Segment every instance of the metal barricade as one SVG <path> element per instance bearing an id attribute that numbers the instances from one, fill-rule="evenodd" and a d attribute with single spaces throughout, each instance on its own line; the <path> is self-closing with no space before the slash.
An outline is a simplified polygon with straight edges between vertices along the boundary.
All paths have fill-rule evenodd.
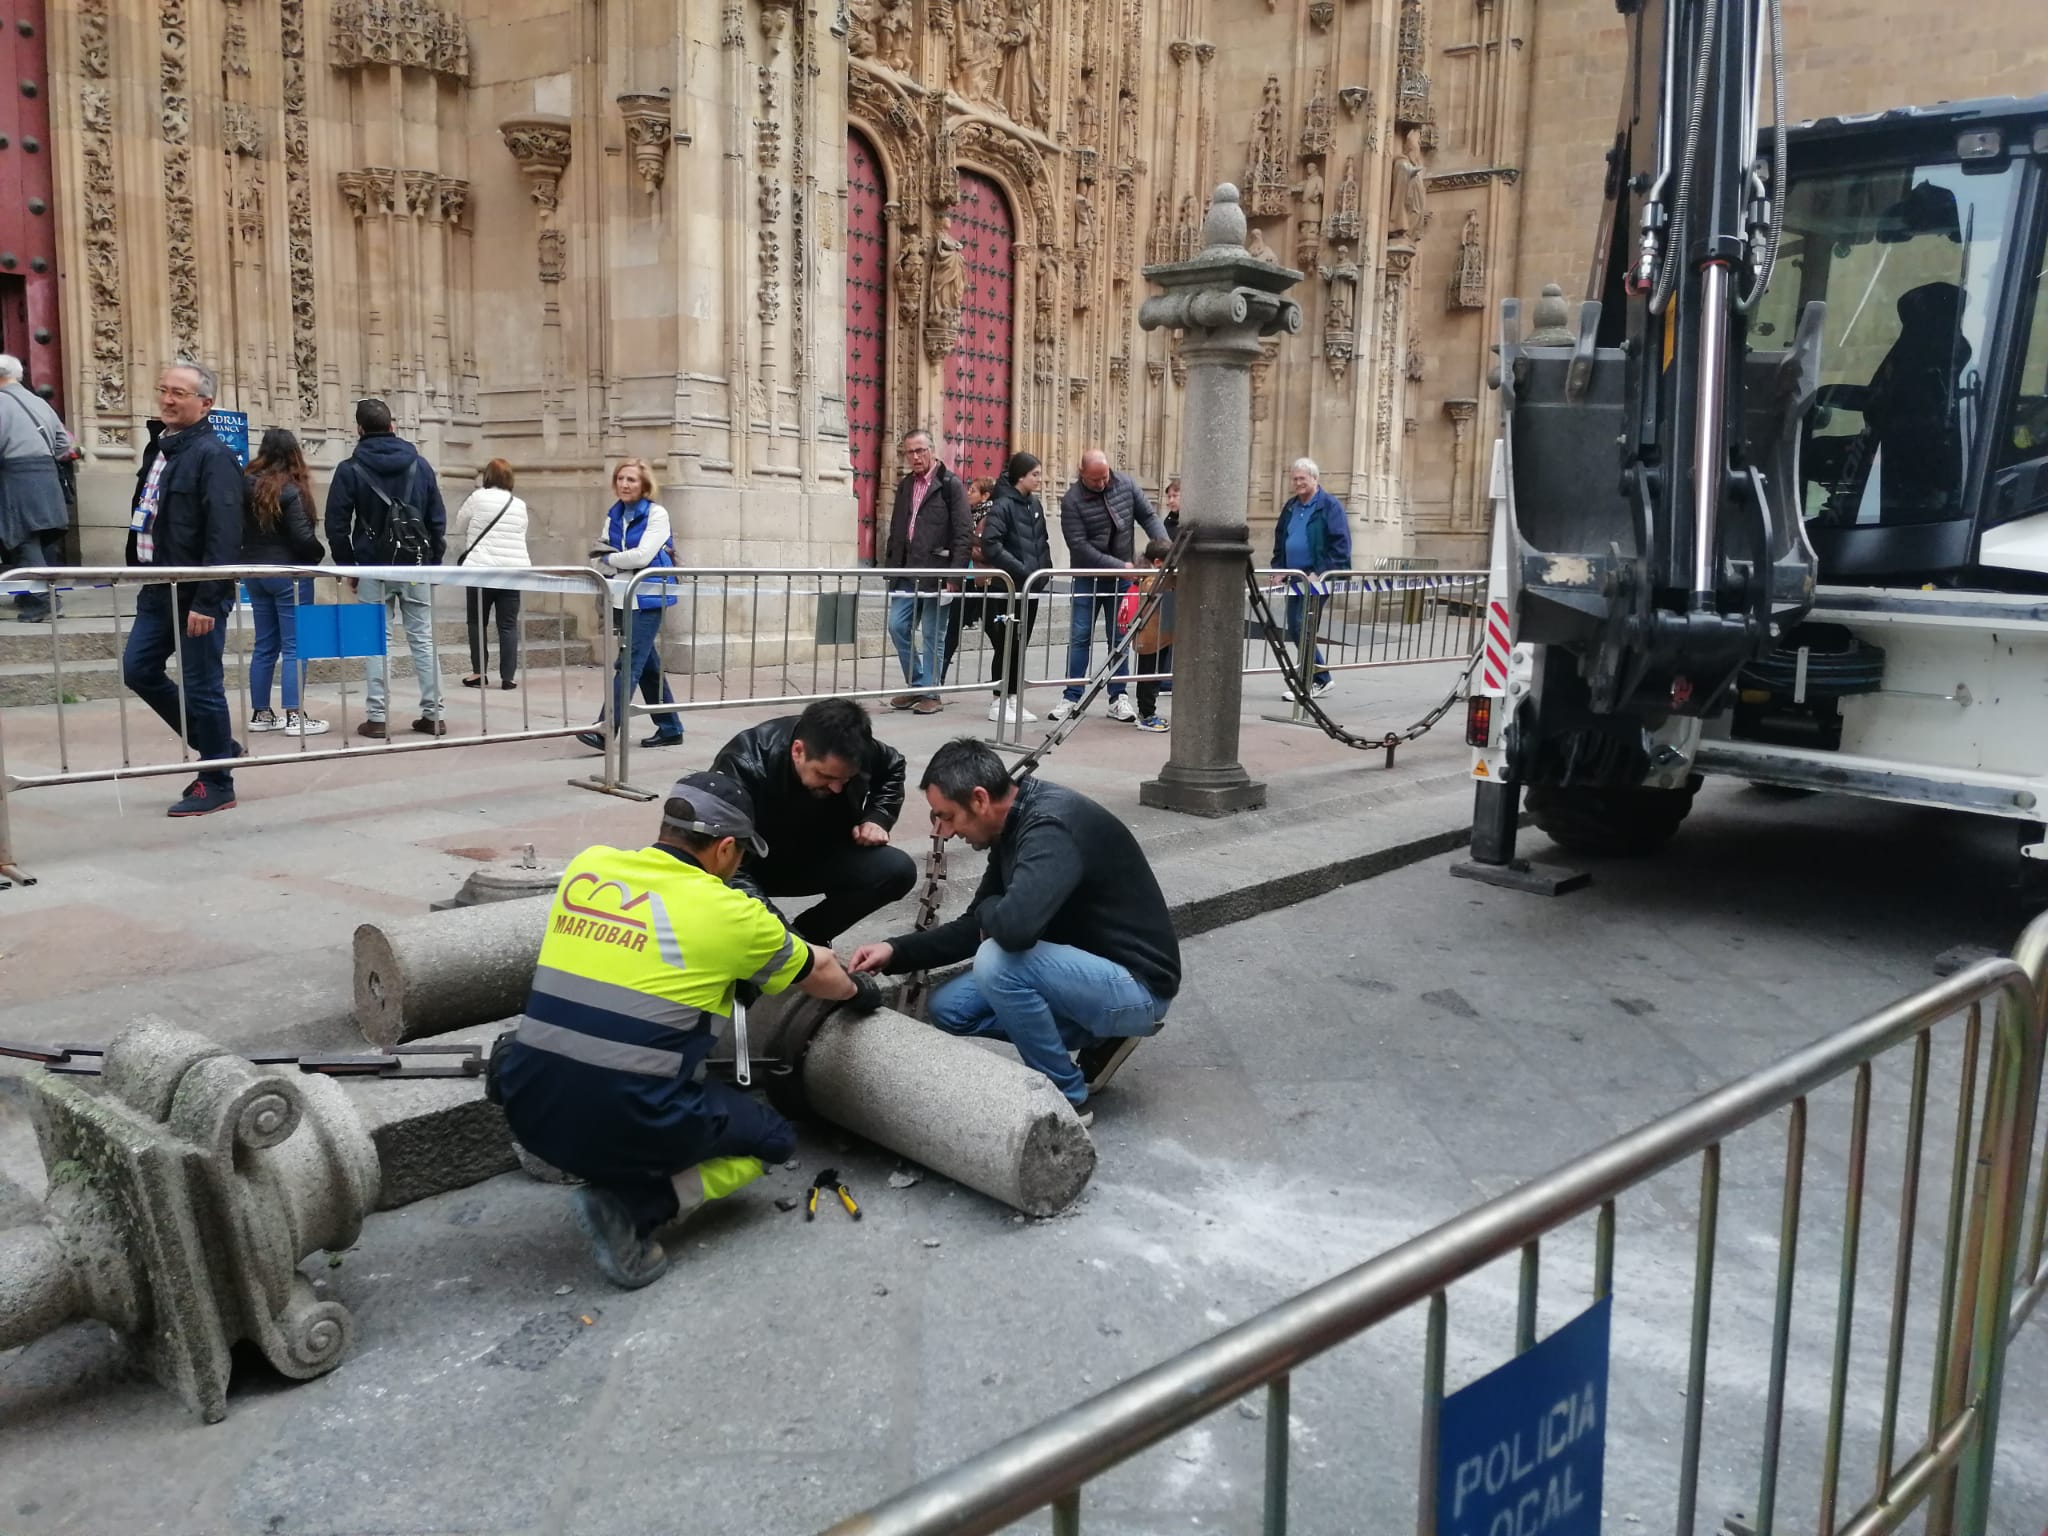
<path id="1" fill-rule="evenodd" d="M 659 665 L 630 681 L 625 720 L 734 707 L 778 708 L 833 697 L 868 699 L 915 694 L 999 696 L 1001 670 L 988 622 L 1003 632 L 1018 603 L 1015 584 L 1002 570 L 840 568 L 665 567 L 642 570 L 612 583 L 613 622 L 636 610 L 643 595 L 656 590 L 673 599 L 655 644 Z M 921 651 L 928 635 L 941 647 L 941 678 L 933 686 L 913 688 L 904 674 L 891 623 L 907 622 Z M 619 731 L 619 779 L 623 793 L 652 798 L 627 782 L 632 730 Z M 904 581 L 932 581 L 935 591 L 892 590 Z"/>
<path id="2" fill-rule="evenodd" d="M 1786 1111 L 1770 1358 L 1757 1451 L 1756 1532 L 1776 1531 L 1811 1096 L 1847 1078 L 1852 1083 L 1839 1273 L 1816 1525 L 1822 1536 L 1867 1536 L 1896 1529 L 1924 1506 L 1932 1536 L 1986 1531 L 2012 1291 L 2042 1064 L 2043 1023 L 2029 973 L 2011 960 L 1987 960 L 1449 1221 L 1138 1375 L 834 1527 L 827 1536 L 974 1536 L 1050 1505 L 1056 1536 L 1078 1536 L 1085 1484 L 1257 1389 L 1265 1389 L 1263 1531 L 1279 1536 L 1289 1525 L 1290 1387 L 1297 1368 L 1413 1308 L 1425 1309 L 1415 1530 L 1437 1533 L 1437 1424 L 1446 1393 L 1451 1287 L 1495 1262 L 1519 1257 L 1514 1352 L 1535 1348 L 1544 1243 L 1568 1223 L 1593 1216 L 1591 1300 L 1612 1296 L 1621 1200 L 1660 1174 L 1697 1159 L 1698 1199 L 1682 1434 L 1671 1530 L 1689 1536 L 1696 1530 L 1713 1311 L 1723 1144 L 1739 1132 Z M 1903 1179 L 1871 1495 L 1839 1520 L 1875 1067 L 1891 1052 L 1911 1053 Z M 1914 1274 L 1934 1034 L 1960 1018 L 1959 1067 L 1923 1432 L 1901 1439 L 1908 1295 Z M 1354 1510 L 1349 1529 L 1389 1530 L 1402 1515 Z M 2048 947 L 2048 917 L 2030 929 L 2021 952 L 2037 960 Z M 1979 1073 L 1985 1003 L 1994 1005 L 1989 1070 Z"/>
<path id="3" fill-rule="evenodd" d="M 199 763 L 191 746 L 189 684 L 174 648 L 165 667 L 176 689 L 176 758 L 137 753 L 123 668 L 143 589 L 168 587 L 172 623 L 183 629 L 184 587 L 200 583 L 237 582 L 237 600 L 224 618 L 223 691 L 233 737 L 244 740 L 240 757 L 206 760 L 206 767 L 234 770 L 562 737 L 592 728 L 571 701 L 570 670 L 589 658 L 610 669 L 609 626 L 596 622 L 609 598 L 605 580 L 590 568 L 344 567 L 245 565 L 216 567 L 21 568 L 7 573 L 11 584 L 44 583 L 67 590 L 44 625 L 5 637 L 14 646 L 47 647 L 48 671 L 13 677 L 18 705 L 45 704 L 54 710 L 54 768 L 30 767 L 19 737 L 12 748 L 0 739 L 0 872 L 13 865 L 10 800 L 24 790 L 191 773 Z M 366 689 L 371 665 L 380 665 L 393 696 L 417 638 L 438 667 L 442 650 L 466 643 L 443 631 L 464 624 L 465 614 L 430 609 L 425 636 L 405 633 L 394 656 L 390 614 L 375 627 L 381 649 L 298 660 L 300 685 L 340 711 L 327 734 L 333 744 L 315 746 L 318 736 L 265 733 L 283 738 L 284 750 L 255 751 L 257 736 L 249 734 L 253 620 L 243 582 L 267 579 L 291 580 L 294 614 L 363 606 L 352 590 L 359 579 L 443 589 L 497 588 L 553 596 L 552 613 L 523 613 L 522 680 L 513 698 L 494 685 L 475 689 L 474 730 L 465 729 L 468 691 L 443 667 L 441 698 L 448 734 L 356 739 L 353 728 L 361 717 L 351 685 Z M 94 707 L 109 697 L 118 727 L 118 751 L 98 751 L 73 738 L 92 735 L 108 711 Z M 594 786 L 615 790 L 620 767 L 608 742 L 605 770 Z M 533 686 L 551 656 L 556 689 Z M 494 670 L 488 626 L 484 626 L 485 680 Z M 88 682 L 102 691 L 97 701 L 81 696 Z M 149 732 L 164 727 L 145 709 Z M 571 626 L 598 630 L 586 641 Z M 9 711 L 0 709 L 0 736 L 4 736 Z M 324 583 L 332 602 L 317 601 Z"/>

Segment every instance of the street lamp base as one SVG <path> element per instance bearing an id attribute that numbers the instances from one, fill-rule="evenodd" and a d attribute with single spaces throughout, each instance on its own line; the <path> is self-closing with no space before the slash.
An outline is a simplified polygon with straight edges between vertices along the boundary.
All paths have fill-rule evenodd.
<path id="1" fill-rule="evenodd" d="M 1207 817 L 1217 817 L 1264 808 L 1267 802 L 1267 784 L 1242 776 L 1222 782 L 1193 782 L 1163 775 L 1140 784 L 1140 803 L 1145 806 Z"/>

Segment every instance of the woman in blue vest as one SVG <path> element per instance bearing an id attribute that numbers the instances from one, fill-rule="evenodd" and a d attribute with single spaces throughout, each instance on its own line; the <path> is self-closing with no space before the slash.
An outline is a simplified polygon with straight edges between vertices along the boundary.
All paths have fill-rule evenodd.
<path id="1" fill-rule="evenodd" d="M 620 463 L 611 479 L 616 499 L 609 510 L 602 542 L 590 552 L 592 560 L 604 573 L 619 577 L 613 596 L 619 635 L 612 707 L 624 720 L 632 681 L 637 678 L 643 699 L 648 704 L 675 702 L 663 674 L 657 643 L 663 612 L 677 601 L 673 583 L 656 579 L 644 580 L 636 590 L 634 611 L 624 612 L 625 580 L 641 569 L 675 567 L 669 514 L 654 498 L 657 488 L 650 465 L 637 457 Z M 679 745 L 685 738 L 680 716 L 672 712 L 654 715 L 655 733 L 639 743 L 646 748 Z M 577 739 L 593 749 L 604 750 L 604 736 L 598 730 L 579 733 Z"/>

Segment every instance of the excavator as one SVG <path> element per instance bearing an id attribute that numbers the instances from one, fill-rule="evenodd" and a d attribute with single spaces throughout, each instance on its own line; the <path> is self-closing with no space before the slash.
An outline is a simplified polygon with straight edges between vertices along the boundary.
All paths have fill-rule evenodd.
<path id="1" fill-rule="evenodd" d="M 1466 710 L 1476 794 L 1471 862 L 1457 872 L 1499 884 L 1554 891 L 1559 872 L 1515 857 L 1520 811 L 1564 850 L 1619 855 L 1651 852 L 1678 831 L 1706 774 L 2006 818 L 2024 859 L 2048 860 L 2048 256 L 2048 98 L 1979 100 L 1787 124 L 1781 0 L 1623 0 L 1630 55 L 1589 294 L 1571 323 L 1523 332 L 1519 301 L 1502 304 L 1497 373 L 1503 425 L 1492 463 L 1493 538 L 1483 646 Z"/>

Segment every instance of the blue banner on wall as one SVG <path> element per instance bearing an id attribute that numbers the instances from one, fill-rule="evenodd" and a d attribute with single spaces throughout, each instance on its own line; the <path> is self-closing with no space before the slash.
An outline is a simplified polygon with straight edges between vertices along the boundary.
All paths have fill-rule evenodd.
<path id="1" fill-rule="evenodd" d="M 1527 1352 L 1445 1399 L 1441 1409 L 1437 1479 L 1437 1529 L 1444 1536 L 1599 1536 L 1612 1300 L 1605 1298 Z"/>
<path id="2" fill-rule="evenodd" d="M 249 419 L 245 412 L 217 409 L 209 413 L 209 420 L 217 436 L 235 450 L 239 462 L 246 468 L 250 458 L 249 439 Z"/>

